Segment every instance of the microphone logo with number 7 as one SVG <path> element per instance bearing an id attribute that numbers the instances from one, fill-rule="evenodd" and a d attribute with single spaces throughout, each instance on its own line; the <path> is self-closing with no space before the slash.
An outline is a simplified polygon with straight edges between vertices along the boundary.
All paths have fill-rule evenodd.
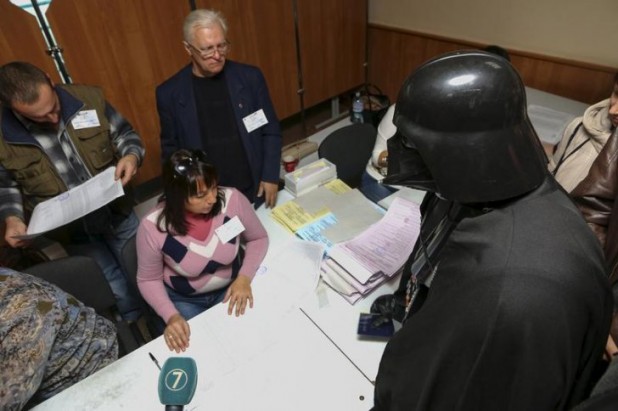
<path id="1" fill-rule="evenodd" d="M 186 357 L 173 357 L 166 360 L 160 372 L 159 378 L 158 389 L 159 397 L 162 404 L 166 406 L 166 410 L 182 410 L 184 405 L 189 404 L 195 392 L 197 383 L 197 367 L 195 362 L 192 358 Z"/>

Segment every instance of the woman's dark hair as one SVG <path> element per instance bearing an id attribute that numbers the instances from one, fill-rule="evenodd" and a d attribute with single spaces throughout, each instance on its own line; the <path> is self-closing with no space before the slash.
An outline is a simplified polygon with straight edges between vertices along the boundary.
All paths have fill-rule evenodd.
<path id="1" fill-rule="evenodd" d="M 170 232 L 176 235 L 186 235 L 188 231 L 185 206 L 189 197 L 197 195 L 199 187 L 198 182 L 202 180 L 207 189 L 217 185 L 217 175 L 215 167 L 208 163 L 206 155 L 202 150 L 195 150 L 191 151 L 182 149 L 173 153 L 168 160 L 164 163 L 162 175 L 163 183 L 163 192 L 158 202 L 164 201 L 164 207 L 157 220 L 157 228 L 162 232 Z M 217 200 L 209 214 L 203 215 L 205 219 L 218 215 L 225 203 L 225 193 L 218 187 L 217 194 Z"/>

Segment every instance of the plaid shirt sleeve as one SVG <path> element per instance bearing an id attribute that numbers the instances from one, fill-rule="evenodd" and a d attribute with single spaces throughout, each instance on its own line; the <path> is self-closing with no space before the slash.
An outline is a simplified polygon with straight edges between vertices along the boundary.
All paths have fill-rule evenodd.
<path id="1" fill-rule="evenodd" d="M 110 125 L 110 136 L 112 144 L 118 154 L 119 158 L 129 154 L 135 155 L 138 160 L 138 165 L 142 164 L 145 151 L 142 144 L 141 139 L 127 120 L 108 103 L 106 103 L 105 113 Z M 0 223 L 10 216 L 16 216 L 24 219 L 23 204 L 22 196 L 18 184 L 14 179 L 11 173 L 0 165 Z"/>
<path id="2" fill-rule="evenodd" d="M 112 143 L 120 158 L 132 153 L 138 160 L 138 166 L 141 166 L 144 157 L 145 151 L 143 147 L 141 139 L 127 120 L 108 103 L 106 103 L 105 113 L 110 125 L 110 131 Z"/>
<path id="3" fill-rule="evenodd" d="M 5 219 L 10 216 L 15 216 L 19 217 L 23 220 L 24 219 L 21 193 L 18 185 L 11 175 L 4 167 L 0 166 L 0 222 L 4 222 Z"/>

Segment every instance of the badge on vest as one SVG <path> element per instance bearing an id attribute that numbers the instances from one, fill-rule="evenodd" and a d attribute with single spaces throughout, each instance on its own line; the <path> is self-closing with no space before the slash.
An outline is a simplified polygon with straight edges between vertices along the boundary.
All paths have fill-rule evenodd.
<path id="1" fill-rule="evenodd" d="M 224 224 L 216 229 L 215 228 L 215 233 L 222 243 L 226 243 L 237 236 L 245 230 L 245 228 L 239 218 L 235 216 Z"/>
<path id="2" fill-rule="evenodd" d="M 100 123 L 96 111 L 93 109 L 89 110 L 84 110 L 77 113 L 75 117 L 70 121 L 74 129 L 77 130 L 86 128 L 99 127 Z"/>
<path id="3" fill-rule="evenodd" d="M 260 127 L 269 123 L 263 111 L 263 109 L 259 109 L 253 113 L 243 118 L 243 121 L 248 133 L 250 133 Z"/>

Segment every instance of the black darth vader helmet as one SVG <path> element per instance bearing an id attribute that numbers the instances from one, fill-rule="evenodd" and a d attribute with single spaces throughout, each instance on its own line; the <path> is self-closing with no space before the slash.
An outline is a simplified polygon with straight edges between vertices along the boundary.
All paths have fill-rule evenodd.
<path id="1" fill-rule="evenodd" d="M 443 55 L 427 62 L 412 73 L 404 83 L 397 100 L 394 122 L 401 136 L 401 169 L 398 176 L 393 176 L 384 181 L 391 183 L 398 182 L 438 192 L 444 198 L 464 203 L 472 203 L 498 201 L 518 196 L 537 188 L 547 175 L 546 158 L 539 140 L 527 116 L 525 90 L 519 75 L 507 60 L 495 55 L 479 51 L 460 51 Z M 414 184 L 415 175 L 421 184 Z"/>

